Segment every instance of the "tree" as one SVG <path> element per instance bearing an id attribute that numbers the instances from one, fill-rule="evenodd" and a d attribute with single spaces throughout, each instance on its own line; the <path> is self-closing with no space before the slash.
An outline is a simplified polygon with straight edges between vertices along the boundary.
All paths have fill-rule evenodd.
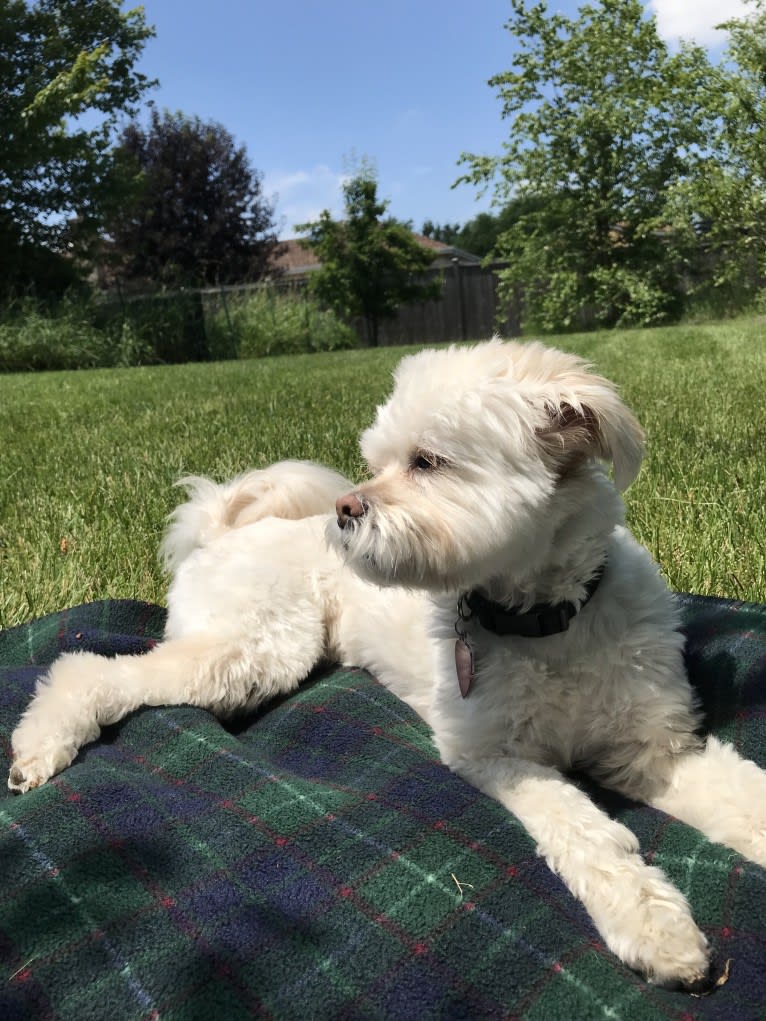
<path id="1" fill-rule="evenodd" d="M 452 245 L 479 256 L 488 256 L 493 251 L 502 228 L 500 216 L 485 212 L 481 212 L 467 222 L 455 236 Z"/>
<path id="2" fill-rule="evenodd" d="M 440 225 L 430 220 L 423 221 L 422 233 L 426 236 L 479 256 L 486 257 L 496 257 L 498 241 L 503 234 L 509 230 L 525 215 L 540 208 L 542 201 L 534 195 L 511 198 L 497 213 L 481 212 L 462 226 L 456 223 Z"/>
<path id="3" fill-rule="evenodd" d="M 461 231 L 461 227 L 459 223 L 450 224 L 450 223 L 441 224 L 435 223 L 431 220 L 427 218 L 422 225 L 421 233 L 426 237 L 443 243 L 449 245 L 454 245 Z"/>
<path id="4" fill-rule="evenodd" d="M 438 298 L 441 288 L 441 281 L 424 282 L 422 276 L 432 262 L 433 254 L 417 242 L 408 228 L 391 218 L 381 219 L 389 203 L 377 199 L 377 182 L 369 170 L 364 168 L 343 185 L 345 219 L 340 222 L 333 220 L 329 211 L 323 211 L 317 221 L 296 226 L 298 232 L 308 232 L 308 236 L 302 243 L 316 253 L 322 266 L 310 277 L 310 286 L 315 295 L 343 318 L 363 317 L 366 323 L 368 343 L 377 346 L 380 319 L 394 316 L 401 304 Z"/>
<path id="5" fill-rule="evenodd" d="M 112 260 L 120 277 L 175 286 L 230 283 L 256 279 L 263 274 L 276 247 L 273 206 L 262 194 L 262 175 L 250 165 L 244 146 L 237 146 L 231 134 L 221 125 L 176 113 L 152 111 L 148 130 L 133 122 L 125 129 L 116 154 L 124 171 L 132 165 L 138 186 L 134 200 L 116 211 L 107 223 Z"/>
<path id="6" fill-rule="evenodd" d="M 656 322 L 672 316 L 679 306 L 682 267 L 674 264 L 661 226 L 667 194 L 674 183 L 694 174 L 711 133 L 715 113 L 706 101 L 711 95 L 713 70 L 702 48 L 686 44 L 672 55 L 657 34 L 654 19 L 646 16 L 642 0 L 602 0 L 582 6 L 574 20 L 548 11 L 546 1 L 511 0 L 513 15 L 506 27 L 516 41 L 513 69 L 490 80 L 497 90 L 511 131 L 502 156 L 463 155 L 470 170 L 460 180 L 494 188 L 497 204 L 528 197 L 532 204 L 499 239 L 499 253 L 510 262 L 502 274 L 505 290 L 522 290 L 527 318 L 540 328 L 559 329 L 577 325 Z"/>
<path id="7" fill-rule="evenodd" d="M 766 1 L 751 0 L 749 16 L 723 24 L 729 35 L 728 48 L 714 75 L 715 95 L 719 105 L 719 115 L 698 175 L 678 183 L 670 194 L 668 222 L 672 224 L 672 243 L 688 266 L 691 291 L 721 308 L 737 308 L 748 302 L 762 287 L 766 272 Z"/>
<path id="8" fill-rule="evenodd" d="M 41 265 L 43 275 L 51 270 L 57 250 L 92 233 L 115 189 L 110 149 L 118 116 L 133 113 L 147 88 L 154 84 L 134 68 L 145 43 L 154 32 L 145 22 L 142 8 L 122 13 L 120 0 L 8 0 L 0 5 L 0 136 L 3 140 L 0 173 L 0 285 L 18 286 Z M 76 220 L 77 231 L 73 234 L 69 220 Z"/>

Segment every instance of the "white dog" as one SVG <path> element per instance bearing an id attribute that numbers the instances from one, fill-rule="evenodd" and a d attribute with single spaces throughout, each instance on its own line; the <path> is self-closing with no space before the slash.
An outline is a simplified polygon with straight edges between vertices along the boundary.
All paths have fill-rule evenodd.
<path id="1" fill-rule="evenodd" d="M 601 462 L 612 462 L 616 487 L 623 490 L 637 474 L 642 454 L 642 432 L 611 386 L 575 357 L 539 345 L 491 342 L 470 348 L 428 350 L 401 361 L 393 393 L 360 443 L 374 478 L 356 487 L 328 469 L 289 461 L 218 486 L 204 478 L 187 480 L 192 498 L 176 511 L 163 548 L 173 575 L 165 640 L 147 655 L 109 660 L 89 653 L 64 655 L 53 665 L 13 736 L 12 791 L 28 792 L 68 765 L 84 743 L 140 705 L 192 703 L 222 715 L 253 708 L 272 695 L 293 691 L 321 659 L 366 667 L 430 722 L 443 762 L 520 818 L 550 866 L 585 905 L 611 950 L 656 983 L 692 987 L 706 982 L 710 951 L 682 896 L 658 869 L 643 862 L 634 835 L 597 807 L 563 772 L 580 767 L 606 786 L 672 814 L 766 866 L 766 774 L 717 741 L 698 737 L 699 715 L 684 670 L 677 609 L 648 554 L 622 526 L 623 505 Z"/>

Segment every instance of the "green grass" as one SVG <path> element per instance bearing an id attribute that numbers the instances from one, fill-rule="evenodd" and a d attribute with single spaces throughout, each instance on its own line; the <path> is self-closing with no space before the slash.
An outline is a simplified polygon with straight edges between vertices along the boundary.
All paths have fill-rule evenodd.
<path id="1" fill-rule="evenodd" d="M 155 556 L 165 517 L 180 496 L 171 485 L 181 474 L 202 473 L 219 478 L 284 457 L 311 458 L 332 463 L 352 476 L 360 473 L 356 439 L 390 385 L 390 371 L 402 348 L 195 365 L 0 376 L 0 625 L 4 627 L 90 599 L 124 597 L 163 601 L 165 584 Z M 732 322 L 641 331 L 622 331 L 558 338 L 553 342 L 591 358 L 603 373 L 617 381 L 647 430 L 651 449 L 641 476 L 628 493 L 629 525 L 651 550 L 674 588 L 766 601 L 766 531 L 765 527 L 766 347 L 763 321 L 745 319 Z"/>

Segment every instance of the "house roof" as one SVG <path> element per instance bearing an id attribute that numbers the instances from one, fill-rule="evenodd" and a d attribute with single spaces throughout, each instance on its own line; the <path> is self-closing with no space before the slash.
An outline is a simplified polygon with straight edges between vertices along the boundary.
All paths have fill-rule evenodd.
<path id="1" fill-rule="evenodd" d="M 443 263 L 447 259 L 451 260 L 455 258 L 462 264 L 480 264 L 482 261 L 482 257 L 461 248 L 430 238 L 418 233 L 414 233 L 413 235 L 423 247 L 433 250 L 436 254 L 437 264 Z"/>
<path id="2" fill-rule="evenodd" d="M 305 273 L 319 268 L 320 264 L 319 260 L 313 251 L 302 246 L 299 239 L 295 238 L 279 242 L 277 250 L 271 261 L 271 266 L 278 271 L 288 275 L 296 275 Z"/>
<path id="3" fill-rule="evenodd" d="M 271 262 L 272 268 L 286 276 L 301 276 L 318 269 L 321 264 L 314 252 L 303 246 L 299 238 L 291 238 L 280 242 L 276 253 Z M 421 246 L 435 253 L 434 266 L 444 266 L 456 259 L 462 264 L 481 264 L 481 257 L 414 232 L 413 236 Z"/>

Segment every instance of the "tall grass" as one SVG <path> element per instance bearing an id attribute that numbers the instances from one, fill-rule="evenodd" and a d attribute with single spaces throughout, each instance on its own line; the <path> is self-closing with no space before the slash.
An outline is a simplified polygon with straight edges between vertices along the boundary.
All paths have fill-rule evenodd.
<path id="1" fill-rule="evenodd" d="M 359 346 L 358 337 L 351 327 L 341 322 L 333 312 L 323 308 L 308 295 L 280 291 L 273 287 L 265 287 L 227 298 L 223 291 L 213 313 L 207 317 L 207 332 L 211 350 L 215 353 L 242 358 L 262 357 L 278 354 L 294 354 L 347 349 Z"/>
<path id="2" fill-rule="evenodd" d="M 0 308 L 0 372 L 70 369 L 140 365 L 258 357 L 279 354 L 338 350 L 358 346 L 359 340 L 353 329 L 304 293 L 282 292 L 274 286 L 242 290 L 188 291 L 144 296 L 103 298 L 73 293 L 52 307 L 27 296 Z"/>
<path id="3" fill-rule="evenodd" d="M 390 371 L 404 350 L 382 349 L 208 364 L 0 376 L 0 625 L 6 626 L 89 599 L 123 597 L 162 601 L 166 587 L 155 557 L 166 515 L 180 497 L 172 482 L 185 473 L 203 473 L 219 478 L 284 457 L 311 458 L 331 463 L 354 477 L 361 472 L 356 440 L 390 385 Z M 588 356 L 604 374 L 617 381 L 649 433 L 649 454 L 641 475 L 627 495 L 629 523 L 677 589 L 766 601 L 766 465 L 764 461 L 766 358 L 763 321 L 751 319 L 718 324 L 636 331 L 621 331 L 557 338 L 558 345 Z"/>
<path id="4" fill-rule="evenodd" d="M 94 325 L 88 303 L 82 299 L 65 301 L 59 308 L 52 310 L 32 299 L 24 299 L 5 309 L 0 321 L 0 371 L 8 371 L 72 369 L 118 364 L 124 359 L 121 349 L 122 329 L 105 330 Z"/>

